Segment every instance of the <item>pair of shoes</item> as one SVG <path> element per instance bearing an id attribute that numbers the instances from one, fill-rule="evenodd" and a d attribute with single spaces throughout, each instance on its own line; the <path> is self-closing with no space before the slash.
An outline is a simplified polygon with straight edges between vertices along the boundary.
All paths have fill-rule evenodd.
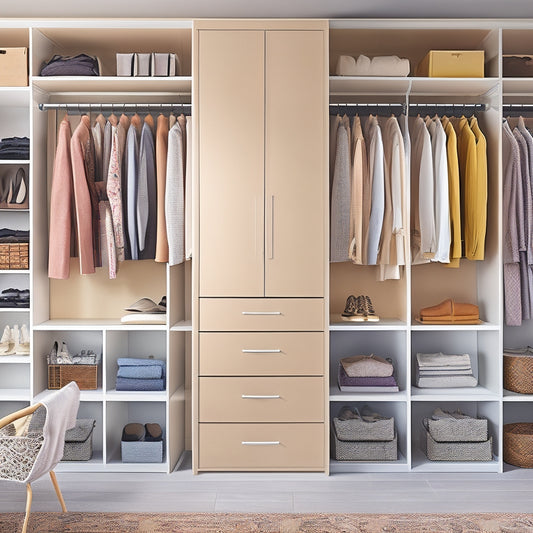
<path id="1" fill-rule="evenodd" d="M 141 423 L 128 423 L 123 429 L 121 441 L 126 442 L 130 442 L 147 441 L 154 442 L 162 440 L 162 430 L 159 424 L 155 423 L 139 424 Z"/>
<path id="2" fill-rule="evenodd" d="M 8 176 L 3 178 L 0 188 L 0 202 L 4 202 L 10 205 L 19 205 L 24 203 L 27 195 L 26 174 L 24 168 L 19 167 L 15 175 Z"/>
<path id="3" fill-rule="evenodd" d="M 157 304 L 152 300 L 148 298 L 142 298 L 134 303 L 124 310 L 139 313 L 153 313 L 155 314 L 166 313 L 166 296 L 163 296 L 159 304 Z"/>
<path id="4" fill-rule="evenodd" d="M 28 329 L 25 323 L 19 329 L 19 325 L 14 325 L 12 328 L 8 325 L 5 326 L 3 334 L 0 340 L 0 355 L 30 355 L 30 338 Z"/>
<path id="5" fill-rule="evenodd" d="M 363 295 L 356 296 L 350 295 L 347 300 L 344 312 L 342 314 L 343 320 L 352 321 L 379 321 L 379 316 L 376 315 L 372 302 L 369 296 Z"/>

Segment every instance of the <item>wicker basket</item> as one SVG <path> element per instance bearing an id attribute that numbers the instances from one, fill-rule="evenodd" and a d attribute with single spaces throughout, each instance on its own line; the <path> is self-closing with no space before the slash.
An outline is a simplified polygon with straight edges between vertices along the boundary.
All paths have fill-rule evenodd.
<path id="1" fill-rule="evenodd" d="M 93 419 L 78 419 L 74 428 L 67 430 L 65 436 L 64 455 L 63 453 L 62 461 L 88 461 L 91 459 L 93 452 L 92 444 L 93 436 L 93 431 L 96 421 Z"/>
<path id="2" fill-rule="evenodd" d="M 504 353 L 503 362 L 504 388 L 510 391 L 525 394 L 533 394 L 533 356 L 525 354 L 510 354 Z"/>
<path id="3" fill-rule="evenodd" d="M 398 457 L 397 454 L 397 436 L 395 432 L 391 441 L 358 441 L 340 440 L 337 436 L 335 429 L 333 428 L 331 434 L 331 452 L 334 459 L 340 461 L 396 461 Z"/>
<path id="4" fill-rule="evenodd" d="M 0 270 L 25 270 L 29 269 L 29 243 L 0 243 Z"/>
<path id="5" fill-rule="evenodd" d="M 445 418 L 437 420 L 426 418 L 424 424 L 433 439 L 438 442 L 480 442 L 487 441 L 488 437 L 488 423 L 487 419 L 481 418 L 473 418 L 459 419 Z"/>
<path id="6" fill-rule="evenodd" d="M 97 390 L 97 373 L 98 365 L 61 364 L 63 365 L 48 365 L 48 389 L 60 389 L 71 381 L 75 381 L 81 390 Z"/>
<path id="7" fill-rule="evenodd" d="M 503 458 L 505 462 L 522 468 L 533 468 L 533 423 L 515 423 L 511 424 L 505 424 L 503 428 L 504 435 L 503 438 Z"/>
<path id="8" fill-rule="evenodd" d="M 368 422 L 362 419 L 354 419 L 342 420 L 334 417 L 333 422 L 338 439 L 345 441 L 392 441 L 394 438 L 394 418 L 389 418 L 372 422 Z"/>
<path id="9" fill-rule="evenodd" d="M 429 460 L 434 461 L 452 461 L 456 462 L 461 461 L 469 462 L 476 461 L 492 461 L 492 437 L 484 442 L 438 442 L 433 439 L 429 432 L 425 430 L 425 434 L 423 439 L 425 447 L 426 454 Z"/>

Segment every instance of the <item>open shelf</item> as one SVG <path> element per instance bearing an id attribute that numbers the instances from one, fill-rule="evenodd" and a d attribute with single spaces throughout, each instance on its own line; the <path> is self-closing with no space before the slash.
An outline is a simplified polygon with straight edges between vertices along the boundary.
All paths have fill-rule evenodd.
<path id="1" fill-rule="evenodd" d="M 124 463 L 116 459 L 112 459 L 106 463 L 107 468 L 106 469 L 107 471 L 126 472 L 158 472 L 167 473 L 168 469 L 168 465 L 166 461 L 159 463 Z"/>
<path id="2" fill-rule="evenodd" d="M 30 90 L 29 86 L 24 86 L 22 87 L 0 87 L 0 107 L 4 106 L 17 107 L 29 106 L 29 98 Z"/>
<path id="3" fill-rule="evenodd" d="M 434 472 L 438 473 L 455 472 L 499 472 L 499 460 L 497 456 L 493 456 L 493 460 L 489 462 L 477 461 L 466 461 L 462 462 L 446 461 L 432 461 L 428 460 L 425 454 L 419 449 L 414 449 L 412 455 L 412 463 L 411 470 L 414 472 Z"/>
<path id="4" fill-rule="evenodd" d="M 34 325 L 33 329 L 38 331 L 55 330 L 117 330 L 162 331 L 166 331 L 167 326 L 163 324 L 146 325 L 126 324 L 121 323 L 119 319 L 110 319 L 106 320 L 96 319 L 52 319 L 39 324 Z"/>
<path id="5" fill-rule="evenodd" d="M 407 326 L 405 322 L 395 318 L 380 318 L 380 322 L 363 322 L 347 321 L 343 320 L 340 314 L 332 314 L 330 317 L 330 322 L 329 331 L 363 331 L 367 330 L 371 331 L 380 330 L 406 330 Z"/>
<path id="6" fill-rule="evenodd" d="M 96 402 L 103 401 L 104 397 L 103 390 L 99 388 L 95 390 L 80 390 L 80 401 L 85 402 Z M 48 389 L 41 392 L 34 397 L 33 403 L 38 403 L 44 397 L 56 391 Z"/>
<path id="7" fill-rule="evenodd" d="M 31 270 L 27 269 L 22 270 L 8 269 L 3 269 L 5 270 L 0 270 L 0 274 L 29 274 Z"/>
<path id="8" fill-rule="evenodd" d="M 30 160 L 16 160 L 0 159 L 0 165 L 26 165 L 30 164 Z M 1 209 L 1 211 L 29 211 L 29 209 Z"/>
<path id="9" fill-rule="evenodd" d="M 15 363 L 25 364 L 29 364 L 31 362 L 31 358 L 30 355 L 3 355 L 1 356 L 0 357 L 0 364 Z"/>
<path id="10" fill-rule="evenodd" d="M 169 329 L 172 331 L 192 331 L 192 321 L 190 320 L 181 320 L 175 324 Z"/>
<path id="11" fill-rule="evenodd" d="M 417 323 L 412 325 L 411 328 L 412 331 L 497 331 L 500 329 L 500 325 L 484 322 L 480 324 L 465 325 L 457 324 L 434 325 L 426 324 L 421 324 Z"/>
<path id="12" fill-rule="evenodd" d="M 394 461 L 338 461 L 330 458 L 330 473 L 368 472 L 405 472 L 409 471 L 409 466 L 406 457 L 398 450 L 398 460 Z"/>
<path id="13" fill-rule="evenodd" d="M 472 401 L 497 401 L 499 398 L 499 394 L 497 394 L 484 387 L 480 386 L 469 388 L 451 388 L 441 389 L 419 388 L 412 385 L 411 392 L 411 397 L 412 401 L 459 401 L 463 400 Z"/>
<path id="14" fill-rule="evenodd" d="M 120 402 L 126 401 L 145 402 L 165 402 L 167 398 L 167 391 L 124 391 L 108 390 L 106 393 L 106 400 Z"/>
<path id="15" fill-rule="evenodd" d="M 0 401 L 29 401 L 31 398 L 31 394 L 29 389 L 20 389 L 16 388 L 12 389 L 6 388 L 0 389 Z"/>
<path id="16" fill-rule="evenodd" d="M 507 402 L 533 402 L 533 394 L 523 394 L 510 391 L 504 389 L 503 394 L 503 400 Z"/>
<path id="17" fill-rule="evenodd" d="M 341 392 L 336 384 L 330 386 L 330 397 L 329 395 L 330 402 L 340 402 L 347 401 L 345 402 L 355 401 L 359 402 L 378 401 L 383 401 L 392 402 L 400 401 L 404 402 L 407 401 L 407 392 L 401 390 L 398 392 L 385 392 L 363 393 Z"/>
<path id="18" fill-rule="evenodd" d="M 61 461 L 57 466 L 55 470 L 58 472 L 90 472 L 104 470 L 103 455 L 102 451 L 93 451 L 93 457 L 88 461 Z"/>

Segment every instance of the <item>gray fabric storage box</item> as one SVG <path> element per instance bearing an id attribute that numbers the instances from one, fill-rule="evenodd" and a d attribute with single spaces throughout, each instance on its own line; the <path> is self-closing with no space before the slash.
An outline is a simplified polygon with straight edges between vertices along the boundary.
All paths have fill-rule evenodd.
<path id="1" fill-rule="evenodd" d="M 158 441 L 121 441 L 121 445 L 122 463 L 159 463 L 163 462 L 163 440 Z"/>
<path id="2" fill-rule="evenodd" d="M 339 439 L 345 441 L 392 441 L 394 438 L 394 417 L 391 418 L 369 422 L 362 419 L 354 419 L 342 420 L 334 417 L 333 422 L 336 434 Z"/>
<path id="3" fill-rule="evenodd" d="M 333 458 L 339 461 L 397 461 L 397 436 L 395 432 L 391 441 L 355 441 L 341 440 L 338 438 L 334 428 L 332 430 L 332 454 Z"/>
<path id="4" fill-rule="evenodd" d="M 424 436 L 423 441 L 426 448 L 425 452 L 429 460 L 434 461 L 463 461 L 467 462 L 476 461 L 492 461 L 492 437 L 483 442 L 438 442 L 434 440 L 428 431 L 424 429 Z"/>
<path id="5" fill-rule="evenodd" d="M 77 419 L 75 427 L 66 431 L 65 436 L 64 454 L 62 460 L 65 461 L 87 461 L 91 459 L 93 451 L 92 444 L 93 431 L 96 421 L 93 419 Z"/>
<path id="6" fill-rule="evenodd" d="M 424 419 L 424 424 L 433 439 L 437 442 L 483 442 L 488 440 L 488 421 L 484 418 L 468 418 L 462 419 L 444 418 L 436 420 L 430 418 Z"/>

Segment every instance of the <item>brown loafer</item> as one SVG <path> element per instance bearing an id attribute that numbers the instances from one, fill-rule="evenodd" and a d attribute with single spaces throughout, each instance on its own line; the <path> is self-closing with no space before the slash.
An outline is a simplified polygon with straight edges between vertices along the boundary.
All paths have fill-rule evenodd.
<path id="1" fill-rule="evenodd" d="M 447 299 L 437 305 L 425 308 L 420 311 L 420 321 L 423 323 L 437 324 L 441 323 L 445 324 L 449 323 L 464 324 L 475 324 L 480 322 L 479 317 L 479 309 L 477 305 L 466 303 L 456 303 L 451 299 Z"/>

